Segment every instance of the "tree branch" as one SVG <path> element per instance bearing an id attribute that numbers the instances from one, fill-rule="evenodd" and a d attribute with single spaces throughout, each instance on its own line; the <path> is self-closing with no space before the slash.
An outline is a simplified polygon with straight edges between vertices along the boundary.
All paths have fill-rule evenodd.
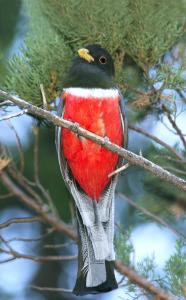
<path id="1" fill-rule="evenodd" d="M 143 277 L 139 276 L 134 270 L 124 265 L 122 261 L 115 261 L 115 267 L 117 271 L 127 276 L 132 283 L 136 284 L 141 287 L 153 294 L 157 295 L 157 299 L 166 300 L 175 300 L 178 299 L 174 296 L 165 292 L 163 289 L 158 288 L 155 286 L 153 284 Z"/>
<path id="2" fill-rule="evenodd" d="M 33 210 L 41 216 L 45 222 L 49 223 L 53 227 L 58 231 L 61 231 L 72 239 L 77 241 L 77 236 L 73 230 L 63 222 L 54 217 L 52 214 L 48 214 L 48 212 L 46 209 L 46 205 L 43 207 L 39 204 L 32 198 L 29 196 L 16 185 L 5 172 L 0 171 L 0 177 L 2 182 L 6 187 L 9 191 L 10 191 L 21 200 L 21 202 L 25 204 L 25 205 Z"/>
<path id="3" fill-rule="evenodd" d="M 36 290 L 41 291 L 56 292 L 72 293 L 72 290 L 63 288 L 48 287 L 44 287 L 33 285 L 30 286 L 30 287 Z"/>
<path id="4" fill-rule="evenodd" d="M 41 222 L 43 219 L 41 217 L 35 216 L 37 217 L 33 217 L 17 218 L 13 218 L 6 221 L 4 223 L 0 223 L 0 229 L 7 227 L 10 225 L 15 224 L 25 223 L 36 222 Z"/>
<path id="5" fill-rule="evenodd" d="M 9 255 L 11 255 L 12 258 L 19 259 L 26 259 L 31 260 L 37 262 L 41 262 L 58 261 L 68 261 L 75 260 L 77 259 L 77 255 L 71 256 L 70 255 L 66 256 L 58 256 L 60 255 L 54 256 L 42 256 L 28 255 L 23 253 L 17 252 L 18 251 L 12 249 L 11 251 L 5 250 L 7 249 L 0 248 L 0 252 L 5 253 Z"/>
<path id="6" fill-rule="evenodd" d="M 3 253 L 5 253 L 13 257 L 13 258 L 20 259 L 28 259 L 36 262 L 40 262 L 57 261 L 64 261 L 75 260 L 77 259 L 77 255 L 72 255 L 58 256 L 60 255 L 54 256 L 41 256 L 29 255 L 22 253 L 19 252 L 13 249 L 12 246 L 10 246 L 9 242 L 6 240 L 1 236 L 0 237 L 0 241 L 9 249 L 7 250 L 3 248 L 0 248 L 0 252 Z"/>
<path id="7" fill-rule="evenodd" d="M 45 233 L 37 237 L 31 238 L 17 237 L 13 237 L 9 239 L 7 239 L 7 241 L 8 243 L 17 241 L 26 242 L 37 242 L 42 240 L 47 237 L 55 231 L 54 228 L 51 228 L 47 229 Z"/>
<path id="8" fill-rule="evenodd" d="M 131 199 L 125 195 L 118 193 L 119 197 L 125 201 L 127 201 L 130 205 L 134 207 L 138 210 L 140 211 L 145 215 L 154 220 L 155 220 L 155 222 L 160 224 L 166 227 L 171 231 L 180 239 L 182 239 L 186 244 L 186 236 L 176 230 L 173 226 L 169 224 L 157 215 L 154 214 L 145 208 L 139 205 Z"/>
<path id="9" fill-rule="evenodd" d="M 71 229 L 70 229 L 68 225 L 53 216 L 48 215 L 47 211 L 42 209 L 42 207 L 38 204 L 30 197 L 19 188 L 9 177 L 6 173 L 1 171 L 0 173 L 0 177 L 3 183 L 7 188 L 11 192 L 15 194 L 21 201 L 23 203 L 32 209 L 36 212 L 40 214 L 44 221 L 48 222 L 50 224 L 57 230 L 62 232 L 71 239 L 78 242 L 78 238 L 76 233 Z M 134 283 L 153 294 L 154 294 L 161 300 L 177 300 L 177 298 L 173 296 L 161 289 L 155 286 L 150 282 L 137 273 L 129 267 L 125 265 L 122 261 L 115 261 L 115 267 L 117 271 L 124 275 L 128 277 L 129 280 Z M 9 260 L 13 260 L 15 258 L 9 258 Z M 45 289 L 45 286 L 40 288 Z M 55 289 L 54 287 L 50 289 Z"/>
<path id="10" fill-rule="evenodd" d="M 56 126 L 61 126 L 70 130 L 79 135 L 91 140 L 100 145 L 101 145 L 111 151 L 116 153 L 130 162 L 131 164 L 139 166 L 150 172 L 157 177 L 166 181 L 172 184 L 182 190 L 186 192 L 186 181 L 172 174 L 161 167 L 146 159 L 141 156 L 135 154 L 110 142 L 107 138 L 103 138 L 93 133 L 88 131 L 81 127 L 77 124 L 54 115 L 50 112 L 42 109 L 27 102 L 15 96 L 10 95 L 6 92 L 0 90 L 0 96 L 6 97 L 9 100 L 20 107 L 20 108 L 27 109 L 28 113 L 48 120 Z"/>
<path id="11" fill-rule="evenodd" d="M 8 120 L 12 118 L 18 117 L 27 113 L 27 109 L 25 109 L 19 112 L 13 113 L 9 115 L 6 115 L 2 117 L 0 117 L 0 121 L 3 121 Z"/>
<path id="12" fill-rule="evenodd" d="M 160 139 L 153 135 L 141 128 L 135 127 L 137 126 L 129 125 L 128 128 L 132 130 L 142 134 L 147 137 L 153 140 L 157 143 L 161 145 L 166 148 L 171 152 L 180 160 L 185 163 L 186 163 L 186 161 L 182 155 L 178 153 L 175 149 Z"/>
<path id="13" fill-rule="evenodd" d="M 182 132 L 179 127 L 178 127 L 176 123 L 172 117 L 170 112 L 168 108 L 164 105 L 162 107 L 163 110 L 166 114 L 168 119 L 172 126 L 173 127 L 180 138 L 186 150 L 186 141 Z"/>

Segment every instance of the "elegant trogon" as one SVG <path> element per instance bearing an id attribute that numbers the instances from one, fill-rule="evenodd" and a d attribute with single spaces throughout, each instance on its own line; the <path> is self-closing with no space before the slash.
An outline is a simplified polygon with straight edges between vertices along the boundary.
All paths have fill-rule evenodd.
<path id="1" fill-rule="evenodd" d="M 79 234 L 80 240 L 78 245 L 79 249 L 78 262 L 78 271 L 76 283 L 73 292 L 77 295 L 82 295 L 110 291 L 117 288 L 117 284 L 114 273 L 114 265 L 115 255 L 113 242 L 114 234 L 114 195 L 117 179 L 117 175 L 110 177 L 108 175 L 120 166 L 122 161 L 116 153 L 111 152 L 105 148 L 65 128 L 58 127 L 56 130 L 56 142 L 59 162 L 62 175 L 66 185 L 73 197 L 75 203 Z M 113 80 L 114 74 L 114 66 L 113 61 L 109 53 L 99 45 L 89 45 L 78 51 L 78 56 L 74 58 L 70 69 L 64 81 L 64 85 L 58 110 L 59 116 L 71 121 L 88 130 L 104 138 L 108 138 L 112 142 L 122 147 L 126 147 L 127 139 L 127 128 L 122 95 Z"/>

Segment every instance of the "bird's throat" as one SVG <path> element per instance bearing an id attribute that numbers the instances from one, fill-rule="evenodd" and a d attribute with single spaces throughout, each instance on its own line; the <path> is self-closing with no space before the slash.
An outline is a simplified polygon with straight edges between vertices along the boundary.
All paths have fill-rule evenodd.
<path id="1" fill-rule="evenodd" d="M 70 70 L 63 82 L 63 87 L 68 88 L 72 87 L 81 88 L 86 88 L 93 89 L 91 88 L 111 89 L 115 87 L 115 84 L 112 77 L 107 74 L 96 66 L 92 65 L 87 62 L 80 62 L 78 63 L 73 65 Z"/>

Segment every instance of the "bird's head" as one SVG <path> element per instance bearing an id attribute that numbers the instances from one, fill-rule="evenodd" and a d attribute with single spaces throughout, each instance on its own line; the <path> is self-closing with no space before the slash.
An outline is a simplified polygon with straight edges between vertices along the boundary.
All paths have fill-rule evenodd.
<path id="1" fill-rule="evenodd" d="M 110 76 L 114 76 L 114 65 L 113 60 L 111 56 L 108 51 L 97 44 L 92 44 L 94 45 L 88 45 L 84 48 L 78 50 L 78 54 L 80 58 L 80 59 L 84 60 L 88 63 L 97 68 L 103 71 L 108 75 Z"/>
<path id="2" fill-rule="evenodd" d="M 91 44 L 93 45 L 88 45 L 78 50 L 78 55 L 74 58 L 68 75 L 65 82 L 65 87 L 75 87 L 96 88 L 109 88 L 114 87 L 113 79 L 114 73 L 114 65 L 113 60 L 111 56 L 108 51 L 97 44 Z"/>

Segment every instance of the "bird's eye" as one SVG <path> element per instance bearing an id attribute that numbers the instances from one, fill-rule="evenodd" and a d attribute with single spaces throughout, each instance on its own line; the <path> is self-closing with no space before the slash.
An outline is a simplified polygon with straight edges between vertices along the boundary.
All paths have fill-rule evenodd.
<path id="1" fill-rule="evenodd" d="M 99 62 L 102 64 L 106 64 L 107 62 L 107 61 L 106 57 L 102 56 L 99 58 Z"/>

